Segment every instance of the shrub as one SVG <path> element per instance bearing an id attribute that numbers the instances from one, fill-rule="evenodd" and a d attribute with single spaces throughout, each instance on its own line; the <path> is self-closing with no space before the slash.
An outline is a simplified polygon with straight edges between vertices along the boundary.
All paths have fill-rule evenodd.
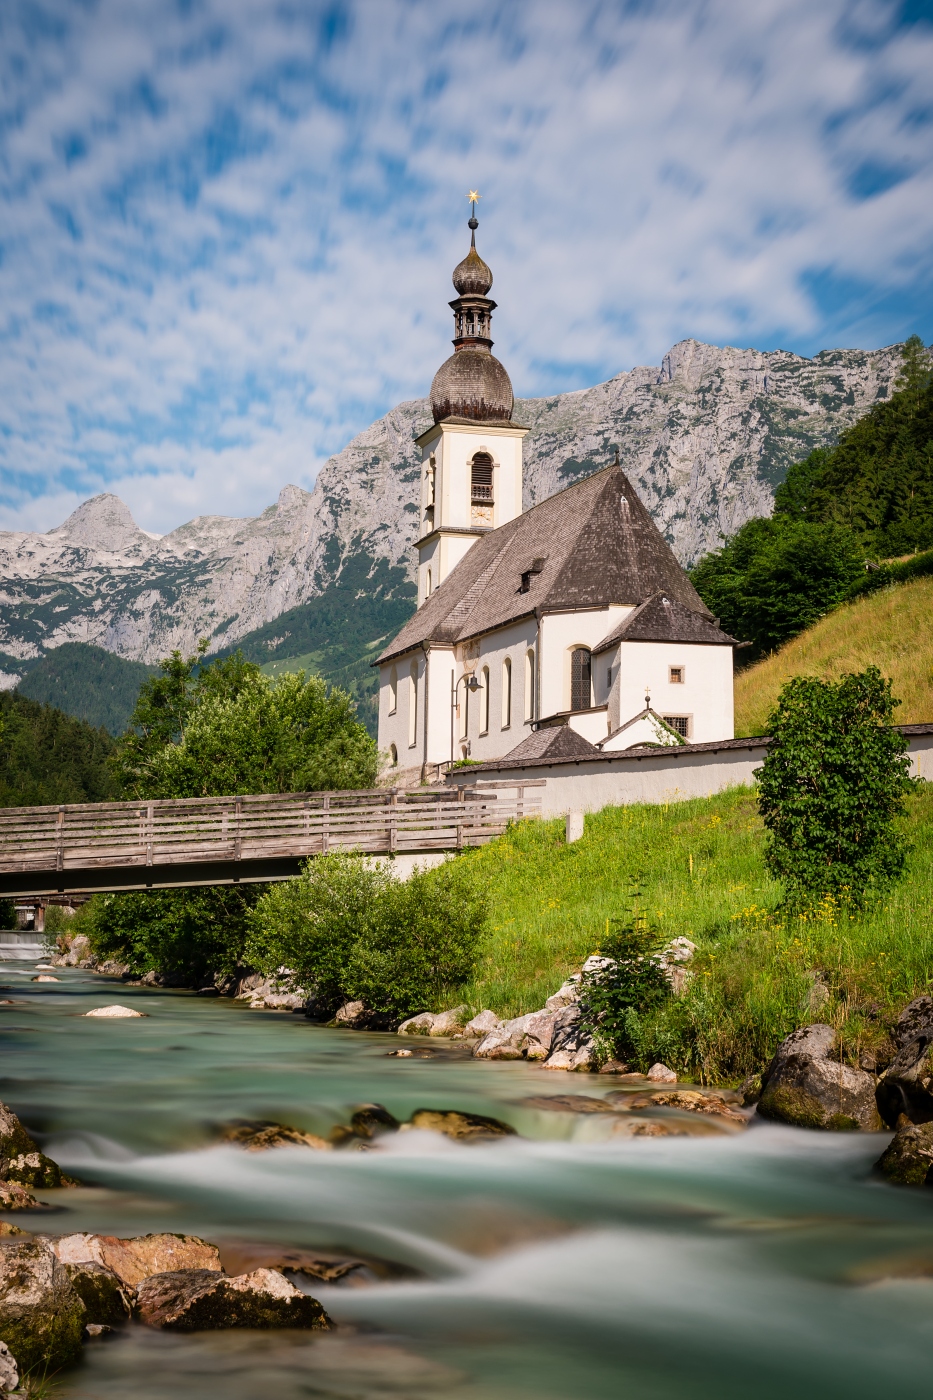
<path id="1" fill-rule="evenodd" d="M 672 991 L 658 958 L 665 940 L 651 924 L 641 906 L 641 892 L 634 888 L 631 897 L 631 910 L 625 919 L 607 919 L 607 934 L 601 942 L 600 954 L 611 961 L 603 967 L 584 974 L 581 992 L 581 1020 L 584 1027 L 595 1039 L 599 1057 L 638 1061 L 650 1058 L 643 1017 L 669 1000 Z"/>
<path id="2" fill-rule="evenodd" d="M 374 1012 L 400 1019 L 437 1004 L 471 977 L 487 923 L 486 902 L 467 863 L 453 861 L 433 870 L 416 870 L 405 883 L 396 879 L 387 863 L 369 863 L 355 854 L 333 854 L 308 861 L 300 878 L 269 889 L 252 912 L 248 958 L 268 974 L 286 965 L 323 1006 L 332 1009 L 347 1000 L 362 1000 Z"/>
<path id="3" fill-rule="evenodd" d="M 915 781 L 909 777 L 908 741 L 893 726 L 894 699 L 890 682 L 873 666 L 833 683 L 810 677 L 794 677 L 783 689 L 768 722 L 772 740 L 762 768 L 757 771 L 760 810 L 768 835 L 764 859 L 771 874 L 783 883 L 788 905 L 812 906 L 826 896 L 859 906 L 871 889 L 881 890 L 900 877 L 907 847 L 894 824 Z"/>
<path id="4" fill-rule="evenodd" d="M 266 887 L 259 885 L 244 885 L 97 895 L 79 911 L 71 928 L 87 934 L 93 951 L 100 958 L 125 962 L 137 974 L 155 971 L 184 985 L 196 985 L 215 972 L 231 972 L 242 963 L 247 934 L 247 915 Z"/>

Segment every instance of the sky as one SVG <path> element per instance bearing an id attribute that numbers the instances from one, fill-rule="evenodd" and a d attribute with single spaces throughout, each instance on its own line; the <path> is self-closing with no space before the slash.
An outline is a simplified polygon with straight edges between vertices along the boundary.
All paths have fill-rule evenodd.
<path id="1" fill-rule="evenodd" d="M 101 490 L 121 495 L 142 527 L 160 534 L 199 514 L 257 515 L 289 481 L 310 489 L 325 459 L 400 400 L 424 397 L 452 337 L 450 272 L 469 247 L 467 189 L 480 189 L 478 248 L 495 273 L 493 334 L 518 396 L 548 395 L 595 384 L 635 365 L 654 365 L 681 338 L 807 354 L 838 346 L 871 348 L 933 333 L 933 0 L 347 0 L 0 0 L 0 529 L 48 530 Z"/>

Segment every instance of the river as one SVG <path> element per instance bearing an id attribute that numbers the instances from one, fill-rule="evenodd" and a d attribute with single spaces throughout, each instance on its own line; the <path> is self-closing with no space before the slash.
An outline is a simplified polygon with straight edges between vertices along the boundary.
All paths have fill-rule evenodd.
<path id="1" fill-rule="evenodd" d="M 0 1098 L 14 1106 L 48 1153 L 84 1183 L 79 1189 L 39 1194 L 59 1208 L 40 1228 L 128 1235 L 167 1230 L 201 1234 L 253 1268 L 268 1245 L 355 1252 L 396 1267 L 361 1288 L 305 1283 L 340 1326 L 332 1334 L 220 1333 L 180 1336 L 138 1328 L 91 1345 L 55 1394 L 82 1400 L 299 1400 L 441 1400 L 686 1400 L 882 1397 L 902 1389 L 925 1394 L 933 1358 L 933 1193 L 893 1189 L 869 1175 L 886 1138 L 810 1133 L 756 1123 L 742 1134 L 611 1140 L 609 1117 L 547 1112 L 523 1102 L 539 1095 L 609 1092 L 612 1079 L 547 1072 L 526 1064 L 473 1062 L 454 1046 L 416 1041 L 412 1058 L 389 1057 L 398 1037 L 325 1029 L 297 1017 L 179 993 L 121 986 L 78 971 L 58 970 L 59 984 L 33 983 L 34 967 L 5 963 L 0 979 L 14 1005 L 0 1008 Z M 403 1120 L 419 1107 L 464 1109 L 508 1120 L 523 1136 L 491 1145 L 460 1146 L 431 1134 L 400 1133 L 374 1152 L 317 1153 L 295 1147 L 257 1154 L 218 1144 L 220 1126 L 237 1118 L 268 1119 L 325 1135 L 362 1103 L 374 1100 Z M 84 1011 L 117 1001 L 148 1013 L 143 1020 L 82 1020 Z M 35 1217 L 5 1217 L 35 1230 Z"/>

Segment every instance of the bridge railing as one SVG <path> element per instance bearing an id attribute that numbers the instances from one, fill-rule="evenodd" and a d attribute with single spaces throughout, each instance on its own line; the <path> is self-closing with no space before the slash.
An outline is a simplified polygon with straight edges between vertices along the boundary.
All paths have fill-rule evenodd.
<path id="1" fill-rule="evenodd" d="M 352 850 L 380 854 L 460 849 L 481 844 L 502 833 L 510 821 L 538 813 L 539 798 L 517 786 L 513 795 L 456 789 L 409 791 L 391 789 L 107 803 L 0 809 L 0 872 L 88 870 L 311 856 L 331 851 Z"/>

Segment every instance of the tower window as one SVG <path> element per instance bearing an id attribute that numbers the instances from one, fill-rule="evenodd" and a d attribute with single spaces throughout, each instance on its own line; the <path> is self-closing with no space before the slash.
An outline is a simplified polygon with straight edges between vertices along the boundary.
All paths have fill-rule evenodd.
<path id="1" fill-rule="evenodd" d="M 426 597 L 430 597 L 432 592 L 432 571 L 429 566 L 426 573 Z"/>
<path id="2" fill-rule="evenodd" d="M 571 710 L 575 711 L 590 708 L 592 704 L 592 692 L 591 681 L 592 661 L 591 652 L 586 648 L 578 647 L 573 650 L 571 657 Z"/>
<path id="3" fill-rule="evenodd" d="M 491 456 L 483 451 L 474 455 L 471 465 L 471 500 L 475 503 L 491 503 L 493 499 L 493 462 Z"/>

